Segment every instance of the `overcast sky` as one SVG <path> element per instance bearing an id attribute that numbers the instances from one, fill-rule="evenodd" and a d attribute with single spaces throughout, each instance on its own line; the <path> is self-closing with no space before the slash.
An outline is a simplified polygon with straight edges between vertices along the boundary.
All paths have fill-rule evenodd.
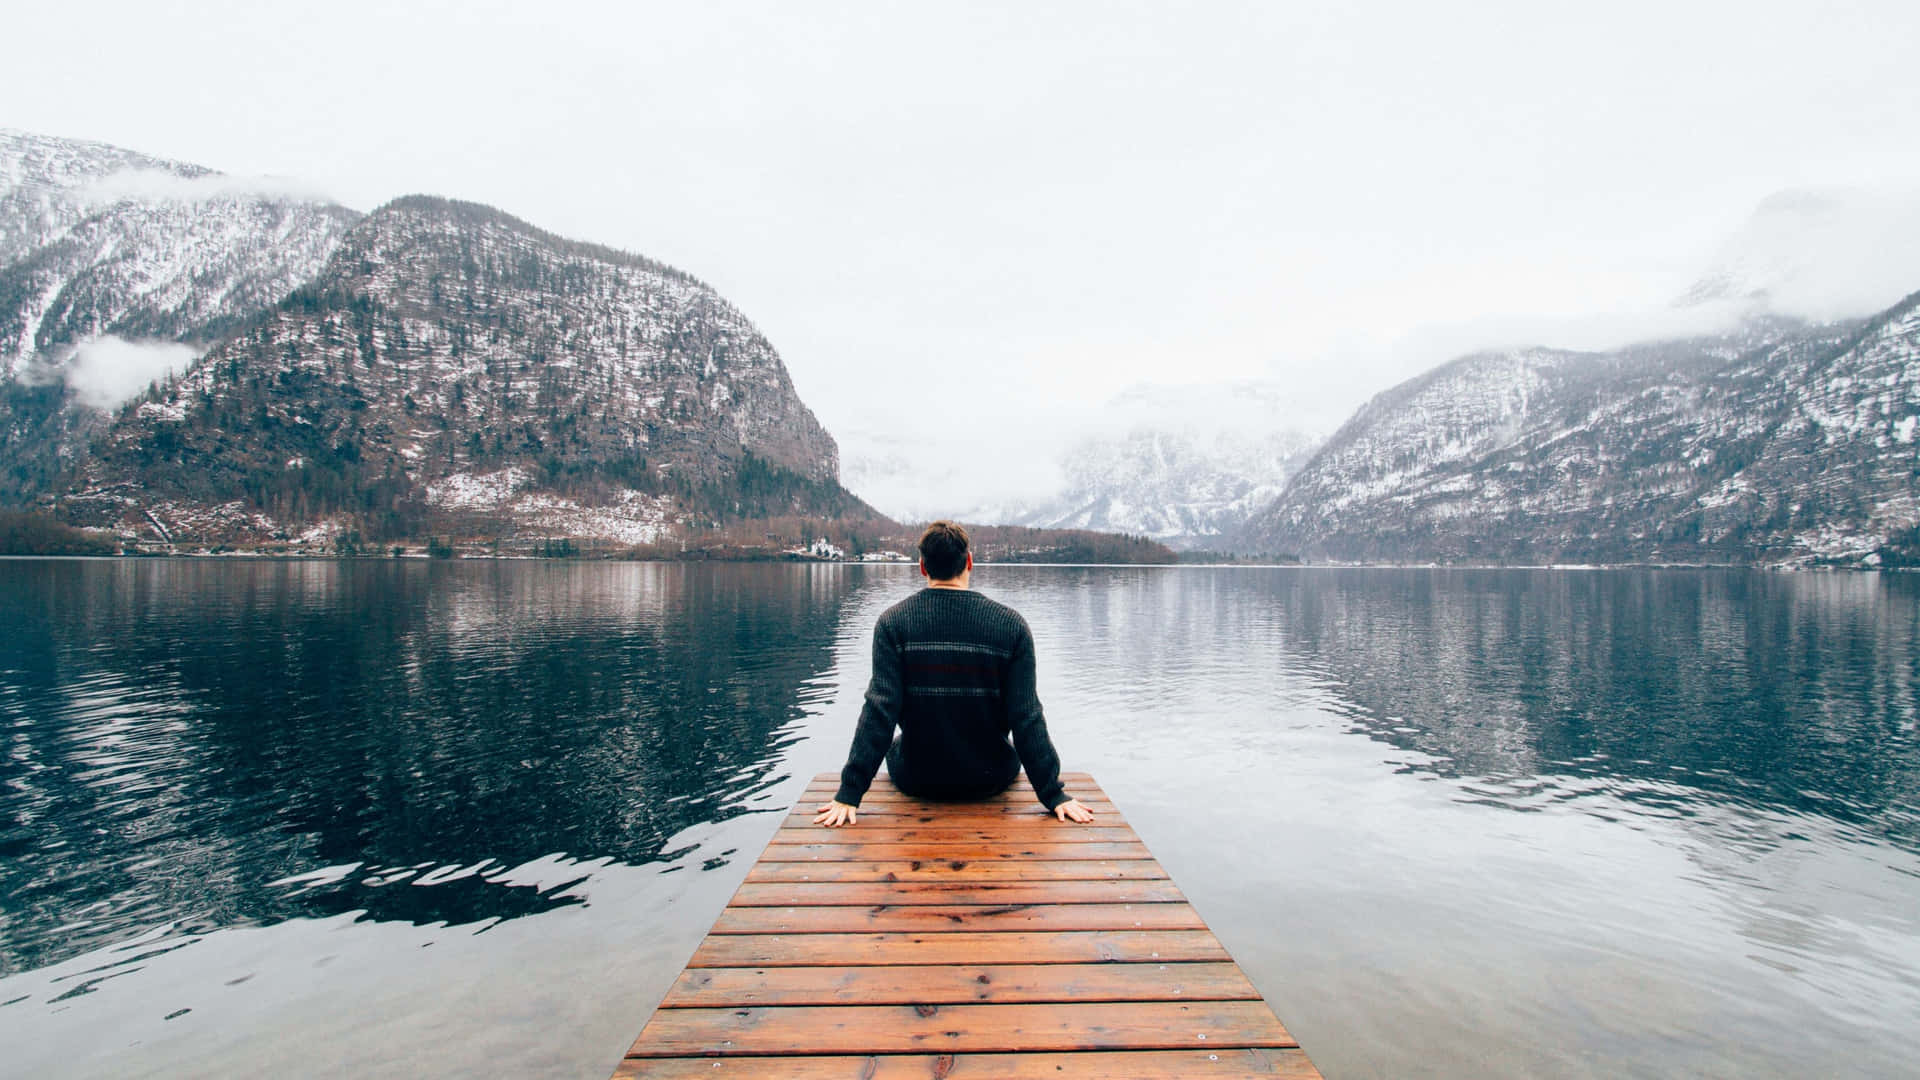
<path id="1" fill-rule="evenodd" d="M 925 430 L 925 401 L 950 386 L 990 431 L 1029 431 L 1136 382 L 1279 378 L 1295 386 L 1301 420 L 1329 427 L 1365 397 L 1464 348 L 1653 309 L 1683 289 L 1768 194 L 1801 186 L 1911 190 L 1920 185 L 1920 3 L 1296 4 L 640 4 L 142 3 L 62 3 L 10 11 L 0 125 L 105 141 L 234 173 L 292 176 L 362 210 L 409 191 L 486 201 L 556 232 L 643 252 L 702 276 L 754 319 L 783 353 L 803 397 L 845 445 Z"/>

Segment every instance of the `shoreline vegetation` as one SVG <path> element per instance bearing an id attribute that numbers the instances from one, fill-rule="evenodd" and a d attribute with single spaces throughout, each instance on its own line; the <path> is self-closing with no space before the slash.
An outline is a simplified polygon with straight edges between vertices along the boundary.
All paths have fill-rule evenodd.
<path id="1" fill-rule="evenodd" d="M 470 531 L 371 543 L 350 531 L 268 544 L 170 543 L 116 536 L 103 530 L 76 528 L 38 511 L 0 507 L 0 557 L 225 557 L 287 559 L 552 559 L 643 562 L 812 562 L 846 564 L 912 564 L 917 526 L 907 530 L 885 519 L 858 524 L 784 519 L 738 523 L 721 528 L 693 530 L 673 539 L 641 544 L 558 536 L 492 535 Z M 1069 565 L 1353 569 L 1538 569 L 1542 570 L 1681 569 L 1849 570 L 1920 571 L 1920 560 L 1892 560 L 1864 567 L 1849 563 L 1741 561 L 1697 562 L 1667 559 L 1585 562 L 1406 561 L 1386 562 L 1307 561 L 1294 554 L 1174 550 L 1145 536 L 1013 526 L 968 525 L 980 565 Z"/>
<path id="2" fill-rule="evenodd" d="M 886 519 L 822 520 L 791 517 L 743 521 L 711 528 L 688 528 L 669 538 L 637 545 L 602 539 L 518 533 L 500 523 L 471 519 L 442 523 L 447 528 L 421 537 L 371 539 L 353 529 L 316 530 L 295 538 L 253 544 L 164 540 L 121 536 L 105 530 L 76 528 L 40 511 L 0 508 L 0 555 L 53 555 L 341 557 L 524 558 L 660 561 L 911 563 L 919 529 Z M 1090 531 L 969 525 L 978 562 L 1005 564 L 1074 563 L 1168 565 L 1181 561 L 1181 554 L 1147 537 Z"/>

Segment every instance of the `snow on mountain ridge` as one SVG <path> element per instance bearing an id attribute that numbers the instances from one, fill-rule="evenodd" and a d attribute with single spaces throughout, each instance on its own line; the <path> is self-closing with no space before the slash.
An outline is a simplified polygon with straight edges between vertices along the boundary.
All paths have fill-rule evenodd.
<path id="1" fill-rule="evenodd" d="M 1236 529 L 1250 513 L 1275 499 L 1317 441 L 1296 431 L 1170 430 L 1141 426 L 1117 435 L 1088 437 L 1071 450 L 1063 460 L 1067 481 L 1063 491 L 1047 503 L 1026 509 L 1014 523 L 1056 528 L 1082 528 L 1147 536 L 1180 546 L 1207 546 Z"/>
<path id="2" fill-rule="evenodd" d="M 159 520 L 169 535 L 213 543 L 297 539 L 314 520 L 349 522 L 375 537 L 415 536 L 435 527 L 479 534 L 593 537 L 626 544 L 657 540 L 674 524 L 793 514 L 828 517 L 871 513 L 838 486 L 836 445 L 797 396 L 776 351 L 740 312 L 691 276 L 639 256 L 553 236 L 488 206 L 413 195 L 380 207 L 348 232 L 320 274 L 243 331 L 223 340 L 178 382 L 119 417 L 64 503 L 74 519 L 136 532 Z M 213 512 L 236 501 L 246 513 Z"/>
<path id="3" fill-rule="evenodd" d="M 42 382 L 58 377 L 75 349 L 100 336 L 180 342 L 205 341 L 273 303 L 314 274 L 359 214 L 325 200 L 297 194 L 290 185 L 252 181 L 105 145 L 0 130 L 0 362 L 9 376 Z"/>
<path id="4" fill-rule="evenodd" d="M 1754 320 L 1730 335 L 1640 345 L 1602 354 L 1536 349 L 1467 356 L 1378 395 L 1335 434 L 1273 505 L 1253 517 L 1239 542 L 1319 558 L 1356 561 L 1626 562 L 1656 560 L 1839 562 L 1873 566 L 1920 522 L 1920 501 L 1912 494 L 1920 465 L 1910 438 L 1920 420 L 1920 293 L 1872 320 L 1811 325 L 1778 318 Z"/>

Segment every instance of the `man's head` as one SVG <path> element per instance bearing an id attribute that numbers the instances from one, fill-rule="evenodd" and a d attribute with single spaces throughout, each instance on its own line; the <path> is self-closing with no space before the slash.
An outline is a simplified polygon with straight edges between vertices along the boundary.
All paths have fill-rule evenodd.
<path id="1" fill-rule="evenodd" d="M 958 578 L 971 567 L 970 542 L 967 534 L 960 524 L 940 519 L 929 525 L 923 533 L 918 543 L 922 570 L 931 581 L 950 581 Z"/>

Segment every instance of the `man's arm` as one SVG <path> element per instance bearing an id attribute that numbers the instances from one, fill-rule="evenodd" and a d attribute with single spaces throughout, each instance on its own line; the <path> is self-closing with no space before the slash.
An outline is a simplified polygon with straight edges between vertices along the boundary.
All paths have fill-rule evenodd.
<path id="1" fill-rule="evenodd" d="M 1036 664 L 1031 633 L 1023 626 L 1010 660 L 1006 690 L 1009 724 L 1015 749 L 1039 800 L 1051 811 L 1069 801 L 1059 777 L 1059 759 L 1048 734 L 1041 704 L 1037 696 Z"/>
<path id="2" fill-rule="evenodd" d="M 841 773 L 841 783 L 833 801 L 849 807 L 857 807 L 870 785 L 891 744 L 904 694 L 902 682 L 900 652 L 888 633 L 885 623 L 876 625 L 873 640 L 871 677 L 846 764 Z"/>

